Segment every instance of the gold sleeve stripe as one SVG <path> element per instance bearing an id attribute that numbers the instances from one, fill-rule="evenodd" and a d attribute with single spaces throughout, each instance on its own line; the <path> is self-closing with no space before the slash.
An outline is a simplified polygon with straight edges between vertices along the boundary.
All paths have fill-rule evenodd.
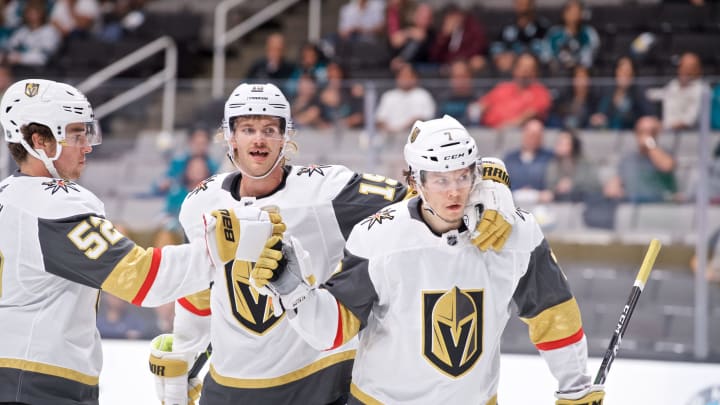
<path id="1" fill-rule="evenodd" d="M 150 355 L 149 363 L 150 371 L 157 376 L 167 378 L 178 377 L 188 373 L 188 364 L 186 361 L 175 359 L 165 359 L 152 355 Z"/>
<path id="2" fill-rule="evenodd" d="M 357 399 L 361 402 L 366 405 L 383 405 L 382 403 L 364 392 L 358 387 L 353 383 L 351 383 L 350 390 L 351 395 Z"/>
<path id="3" fill-rule="evenodd" d="M 246 388 L 250 389 L 269 388 L 287 384 L 300 380 L 307 377 L 316 372 L 342 362 L 353 360 L 356 353 L 355 349 L 343 352 L 337 353 L 321 359 L 303 368 L 281 376 L 273 378 L 249 379 L 243 379 L 221 376 L 214 368 L 211 363 L 209 371 L 214 381 L 222 385 L 235 388 Z"/>
<path id="4" fill-rule="evenodd" d="M 152 248 L 148 249 L 144 249 L 136 245 L 115 267 L 101 285 L 101 289 L 135 305 L 141 305 L 153 283 L 156 277 L 161 259 L 161 249 Z"/>
<path id="5" fill-rule="evenodd" d="M 333 345 L 329 350 L 337 348 L 351 339 L 358 334 L 361 324 L 360 320 L 355 315 L 339 302 L 337 302 L 338 310 L 338 327 Z"/>
<path id="6" fill-rule="evenodd" d="M 486 405 L 497 405 L 497 395 L 496 395 L 491 398 L 487 403 L 486 401 Z"/>
<path id="7" fill-rule="evenodd" d="M 541 312 L 537 316 L 530 318 L 521 318 L 529 327 L 529 332 L 530 338 L 533 344 L 538 345 L 549 342 L 553 342 L 568 338 L 577 334 L 578 330 L 581 330 L 582 325 L 580 310 L 574 297 L 564 302 L 551 307 Z"/>
<path id="8" fill-rule="evenodd" d="M 510 180 L 509 176 L 505 170 L 500 166 L 495 164 L 483 162 L 482 166 L 483 180 L 491 180 L 505 185 L 510 187 Z"/>
<path id="9" fill-rule="evenodd" d="M 85 374 L 77 371 L 62 367 L 20 359 L 14 359 L 0 358 L 0 368 L 11 368 L 63 378 L 81 383 L 86 385 L 95 386 L 99 384 L 99 377 Z"/>
<path id="10" fill-rule="evenodd" d="M 192 294 L 179 299 L 178 302 L 181 306 L 190 312 L 196 315 L 201 316 L 207 316 L 211 315 L 210 302 L 210 289 L 206 289 L 197 293 Z"/>

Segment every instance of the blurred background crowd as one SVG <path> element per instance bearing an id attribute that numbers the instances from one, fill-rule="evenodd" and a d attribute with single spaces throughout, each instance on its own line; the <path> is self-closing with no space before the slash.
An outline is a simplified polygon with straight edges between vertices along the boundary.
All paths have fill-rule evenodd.
<path id="1" fill-rule="evenodd" d="M 241 81 L 272 82 L 280 86 L 290 100 L 300 153 L 292 163 L 339 163 L 400 178 L 401 148 L 413 121 L 449 114 L 466 124 L 478 141 L 482 153 L 503 158 L 509 170 L 516 202 L 534 212 L 570 269 L 568 276 L 581 299 L 587 298 L 588 333 L 602 341 L 617 312 L 606 305 L 618 288 L 625 296 L 635 255 L 624 248 L 640 245 L 656 234 L 674 249 L 664 263 L 648 305 L 671 303 L 643 315 L 656 323 L 643 329 L 652 349 L 646 352 L 638 342 L 637 355 L 689 357 L 693 346 L 693 283 L 695 228 L 700 213 L 693 204 L 701 187 L 712 206 L 702 214 L 708 227 L 709 281 L 720 280 L 720 4 L 706 0 L 653 1 L 473 0 L 450 2 L 435 0 L 323 0 L 318 37 L 310 39 L 309 1 L 295 1 L 225 48 L 227 71 L 220 98 L 210 94 L 216 1 L 136 0 L 0 0 L 0 91 L 17 79 L 38 76 L 78 82 L 164 34 L 174 39 L 178 52 L 175 132 L 157 131 L 160 103 L 154 93 L 102 118 L 105 142 L 94 151 L 84 183 L 106 202 L 108 214 L 130 234 L 157 246 L 182 242 L 183 236 L 176 217 L 185 195 L 210 174 L 233 169 L 224 157 L 224 144 L 215 138 L 227 93 Z M 112 338 L 148 338 L 172 328 L 172 305 L 148 312 L 104 296 L 98 317 L 102 336 Z M 164 64 L 162 55 L 153 55 L 87 94 L 96 107 L 155 73 Z M 267 1 L 247 0 L 224 15 L 230 28 L 272 7 Z M 720 292 L 711 284 L 710 335 L 720 342 Z M 701 149 L 709 155 L 707 170 L 698 172 Z M 515 347 L 529 350 L 522 337 Z M 720 357 L 720 343 L 709 355 Z M 608 295 L 595 291 L 605 284 Z"/>

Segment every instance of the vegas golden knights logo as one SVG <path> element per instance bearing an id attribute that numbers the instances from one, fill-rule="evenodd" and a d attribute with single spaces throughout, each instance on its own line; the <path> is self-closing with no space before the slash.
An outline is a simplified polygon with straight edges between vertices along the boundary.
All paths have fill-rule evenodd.
<path id="1" fill-rule="evenodd" d="M 458 378 L 473 368 L 482 353 L 483 343 L 483 290 L 461 290 L 456 287 L 448 291 L 423 291 L 423 356 L 436 368 L 443 373 L 453 378 Z"/>
<path id="2" fill-rule="evenodd" d="M 259 294 L 250 284 L 249 279 L 252 266 L 251 262 L 236 260 L 225 265 L 226 279 L 232 312 L 234 316 L 240 324 L 248 330 L 258 335 L 263 335 L 275 326 L 283 318 L 284 314 L 279 317 L 274 316 L 270 300 L 267 296 Z"/>
<path id="3" fill-rule="evenodd" d="M 39 84 L 37 83 L 26 83 L 24 92 L 26 96 L 31 97 L 37 96 L 39 88 Z"/>

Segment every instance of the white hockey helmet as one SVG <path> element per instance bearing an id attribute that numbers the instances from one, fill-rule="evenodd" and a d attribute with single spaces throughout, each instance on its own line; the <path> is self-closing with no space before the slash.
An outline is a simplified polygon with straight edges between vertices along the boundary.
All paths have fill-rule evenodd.
<path id="1" fill-rule="evenodd" d="M 279 88 L 275 85 L 270 83 L 262 84 L 253 84 L 243 83 L 235 88 L 226 102 L 224 109 L 223 130 L 226 141 L 232 138 L 234 127 L 234 118 L 241 116 L 269 116 L 276 117 L 281 119 L 281 128 L 284 132 L 284 137 L 287 140 L 292 130 L 292 125 L 290 109 L 290 104 Z"/>
<path id="2" fill-rule="evenodd" d="M 16 82 L 7 89 L 0 102 L 0 123 L 3 129 L 5 140 L 10 143 L 23 143 L 23 136 L 20 130 L 22 126 L 34 123 L 43 125 L 48 127 L 59 144 L 66 143 L 66 125 L 73 123 L 84 123 L 88 125 L 87 140 L 90 145 L 97 145 L 101 143 L 101 135 L 97 126 L 92 108 L 86 97 L 77 89 L 67 84 L 43 79 L 29 79 Z"/>
<path id="3" fill-rule="evenodd" d="M 462 124 L 449 115 L 445 115 L 441 118 L 424 121 L 416 121 L 413 126 L 404 149 L 404 156 L 415 180 L 419 183 L 419 171 L 447 172 L 469 167 L 477 161 L 477 147 L 475 141 Z"/>

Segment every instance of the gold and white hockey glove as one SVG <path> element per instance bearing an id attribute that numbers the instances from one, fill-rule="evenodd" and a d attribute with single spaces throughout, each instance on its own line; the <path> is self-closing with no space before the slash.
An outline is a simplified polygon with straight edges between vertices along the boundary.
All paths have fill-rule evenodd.
<path id="1" fill-rule="evenodd" d="M 239 207 L 232 209 L 224 209 L 214 210 L 209 213 L 203 214 L 203 219 L 205 226 L 205 237 L 208 254 L 214 267 L 221 266 L 232 260 L 256 261 L 263 248 L 263 242 L 272 235 L 282 235 L 286 228 L 279 213 L 271 212 L 253 207 Z"/>
<path id="2" fill-rule="evenodd" d="M 290 243 L 285 243 L 279 236 L 272 236 L 266 243 L 265 247 L 250 274 L 250 283 L 260 294 L 273 296 L 273 308 L 275 316 L 280 316 L 284 310 L 295 309 L 314 292 L 315 278 L 310 272 L 311 264 L 309 253 L 301 247 L 300 241 L 290 236 Z M 294 311 L 290 311 L 290 316 L 294 316 Z"/>
<path id="3" fill-rule="evenodd" d="M 512 227 L 515 223 L 515 206 L 510 188 L 510 180 L 503 161 L 499 159 L 488 157 L 481 160 L 477 166 L 478 174 L 466 206 L 464 218 L 465 224 L 470 231 L 472 243 L 481 250 L 485 251 L 489 248 L 500 251 L 512 232 Z"/>
<path id="4" fill-rule="evenodd" d="M 199 396 L 202 389 L 202 384 L 199 378 L 188 379 L 189 363 L 194 360 L 195 355 L 187 353 L 172 353 L 173 334 L 164 334 L 156 337 L 151 341 L 151 353 L 149 361 L 150 370 L 155 377 L 156 394 L 163 405 L 194 405 Z"/>
<path id="5" fill-rule="evenodd" d="M 555 395 L 558 398 L 555 405 L 602 405 L 604 398 L 604 385 L 591 385 L 588 389 L 570 393 L 566 392 L 562 393 L 557 391 Z"/>

